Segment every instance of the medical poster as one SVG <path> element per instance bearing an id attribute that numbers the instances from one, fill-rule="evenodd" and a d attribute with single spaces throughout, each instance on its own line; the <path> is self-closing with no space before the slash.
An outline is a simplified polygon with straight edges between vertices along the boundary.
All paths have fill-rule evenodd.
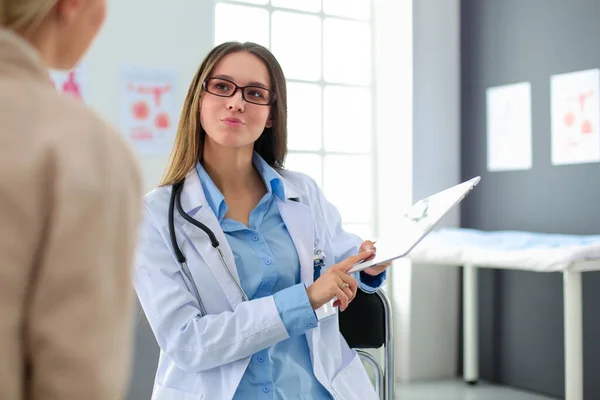
<path id="1" fill-rule="evenodd" d="M 529 82 L 488 88 L 486 92 L 487 118 L 487 170 L 494 171 L 526 170 L 532 168 L 532 132 L 531 109 L 531 87 Z"/>
<path id="2" fill-rule="evenodd" d="M 89 102 L 89 80 L 87 63 L 84 62 L 72 70 L 68 71 L 59 71 L 51 70 L 49 73 L 50 80 L 54 87 L 61 93 L 87 103 Z"/>
<path id="3" fill-rule="evenodd" d="M 120 129 L 139 154 L 151 155 L 164 154 L 170 152 L 177 125 L 178 117 L 176 113 L 176 74 L 170 71 L 128 68 L 124 68 L 120 71 L 119 88 L 119 113 Z"/>
<path id="4" fill-rule="evenodd" d="M 600 81 L 600 70 L 596 69 L 551 76 L 551 157 L 553 165 L 561 165 L 600 162 L 600 146 L 599 121 L 600 105 L 599 101 Z"/>

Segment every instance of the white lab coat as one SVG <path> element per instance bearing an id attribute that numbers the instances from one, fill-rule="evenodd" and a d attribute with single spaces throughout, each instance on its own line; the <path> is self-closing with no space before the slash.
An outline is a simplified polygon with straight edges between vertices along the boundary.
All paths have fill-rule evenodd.
<path id="1" fill-rule="evenodd" d="M 145 196 L 145 213 L 135 271 L 135 286 L 142 306 L 161 349 L 152 400 L 201 400 L 232 399 L 252 355 L 289 337 L 271 296 L 244 302 L 236 283 L 232 280 L 204 232 L 183 219 L 175 212 L 175 229 L 178 243 L 187 261 L 208 315 L 200 317 L 198 302 L 190 290 L 172 250 L 168 227 L 168 212 L 171 186 L 158 188 Z M 301 173 L 282 171 L 282 179 L 287 200 L 283 201 L 276 197 L 276 204 L 299 254 L 302 282 L 309 286 L 313 281 L 313 254 L 316 245 L 326 253 L 327 267 L 357 252 L 361 239 L 342 230 L 340 216 L 335 207 L 328 202 L 312 179 Z M 315 375 L 336 400 L 373 400 L 378 397 L 358 356 L 346 343 L 339 331 L 338 318 L 327 318 L 306 333 Z M 197 174 L 194 168 L 186 178 L 181 195 L 182 208 L 191 216 L 207 225 L 216 235 L 232 272 L 237 276 L 233 254 L 216 217 L 207 203 Z"/>

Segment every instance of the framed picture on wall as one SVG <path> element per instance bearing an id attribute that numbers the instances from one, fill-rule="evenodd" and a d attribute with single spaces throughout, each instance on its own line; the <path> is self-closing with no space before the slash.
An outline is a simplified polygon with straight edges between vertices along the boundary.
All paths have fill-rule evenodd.
<path id="1" fill-rule="evenodd" d="M 145 68 L 136 68 L 129 67 L 120 69 L 119 84 L 119 118 L 121 131 L 139 154 L 150 155 L 168 154 L 172 146 L 178 120 L 176 101 L 177 76 L 174 71 Z"/>
<path id="2" fill-rule="evenodd" d="M 555 75 L 551 77 L 551 121 L 552 165 L 561 165 L 600 162 L 600 141 L 599 122 L 600 104 L 599 100 L 600 82 L 600 69 L 589 70 Z"/>
<path id="3" fill-rule="evenodd" d="M 489 88 L 486 92 L 487 114 L 487 170 L 492 171 L 524 170 L 532 168 L 532 137 L 531 114 L 531 87 L 529 82 L 519 83 Z"/>

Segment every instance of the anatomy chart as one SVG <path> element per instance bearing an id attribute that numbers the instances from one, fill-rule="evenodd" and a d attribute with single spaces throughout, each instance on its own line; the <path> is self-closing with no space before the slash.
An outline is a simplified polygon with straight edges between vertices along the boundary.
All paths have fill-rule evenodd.
<path id="1" fill-rule="evenodd" d="M 551 76 L 551 118 L 552 140 L 552 165 L 561 165 L 596 162 L 600 162 L 600 151 L 599 116 L 600 110 L 599 95 L 600 87 L 599 70 L 595 69 Z"/>
<path id="2" fill-rule="evenodd" d="M 176 114 L 175 101 L 176 97 L 176 75 L 172 72 L 157 70 L 126 68 L 120 72 L 119 93 L 119 118 L 121 130 L 139 154 L 164 154 L 170 152 L 178 118 Z"/>

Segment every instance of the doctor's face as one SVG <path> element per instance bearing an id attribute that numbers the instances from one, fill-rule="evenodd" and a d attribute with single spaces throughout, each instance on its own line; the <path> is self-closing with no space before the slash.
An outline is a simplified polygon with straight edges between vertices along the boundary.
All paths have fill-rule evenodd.
<path id="1" fill-rule="evenodd" d="M 267 67 L 259 58 L 247 52 L 236 52 L 223 57 L 213 70 L 205 82 L 200 108 L 200 120 L 202 127 L 206 133 L 206 140 L 223 147 L 232 148 L 252 148 L 265 129 L 272 127 L 270 99 L 271 93 L 271 83 Z M 237 89 L 236 86 L 252 86 L 245 89 Z"/>

